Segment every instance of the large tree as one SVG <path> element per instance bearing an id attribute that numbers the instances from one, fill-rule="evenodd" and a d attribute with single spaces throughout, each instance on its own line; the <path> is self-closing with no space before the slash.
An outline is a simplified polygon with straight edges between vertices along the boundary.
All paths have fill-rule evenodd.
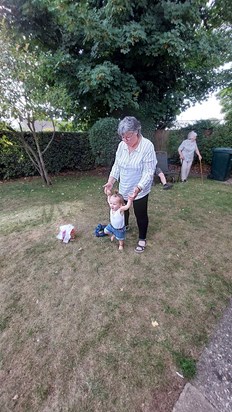
<path id="1" fill-rule="evenodd" d="M 148 117 L 153 121 L 155 127 L 163 127 L 173 120 L 178 112 L 186 108 L 188 104 L 202 100 L 208 94 L 223 84 L 223 77 L 219 68 L 231 59 L 231 28 L 228 23 L 231 13 L 225 13 L 222 1 L 209 2 L 205 0 L 186 1 L 158 0 L 93 0 L 84 1 L 56 0 L 21 0 L 16 2 L 12 0 L 3 0 L 1 13 L 11 29 L 24 34 L 30 42 L 49 52 L 45 65 L 44 75 L 51 85 L 58 84 L 67 90 L 73 102 L 73 114 L 82 119 L 92 121 L 110 114 L 117 116 L 139 112 L 141 116 Z M 229 1 L 227 7 L 231 10 Z"/>
<path id="2" fill-rule="evenodd" d="M 1 119 L 13 120 L 13 123 L 18 125 L 19 130 L 8 126 L 20 145 L 28 156 L 36 169 L 42 178 L 45 184 L 49 185 L 51 182 L 47 172 L 44 160 L 44 154 L 50 147 L 55 134 L 55 121 L 56 117 L 63 114 L 62 105 L 69 108 L 69 98 L 65 90 L 61 87 L 57 88 L 44 84 L 43 77 L 43 60 L 47 57 L 37 48 L 30 52 L 30 44 L 25 42 L 25 38 L 18 38 L 17 42 L 8 36 L 2 24 L 0 34 L 0 101 Z M 53 133 L 50 140 L 42 150 L 40 142 L 41 137 L 36 128 L 36 121 L 50 120 L 53 128 Z M 31 133 L 25 132 L 25 124 Z"/>

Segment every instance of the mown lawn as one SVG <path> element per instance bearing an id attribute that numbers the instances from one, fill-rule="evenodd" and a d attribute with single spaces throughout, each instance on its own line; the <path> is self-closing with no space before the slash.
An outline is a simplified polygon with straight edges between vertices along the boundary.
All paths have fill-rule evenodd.
<path id="1" fill-rule="evenodd" d="M 35 412 L 170 412 L 184 384 L 194 376 L 197 360 L 214 329 L 231 296 L 232 186 L 221 182 L 191 178 L 187 184 L 176 183 L 171 191 L 164 191 L 159 184 L 152 188 L 149 206 L 150 222 L 147 247 L 144 254 L 138 255 L 133 251 L 138 237 L 133 211 L 131 215 L 131 229 L 128 233 L 124 252 L 119 252 L 116 243 L 111 243 L 108 238 L 95 238 L 94 229 L 98 223 L 108 223 L 108 208 L 102 188 L 106 178 L 83 173 L 79 175 L 53 178 L 53 187 L 45 188 L 39 179 L 26 179 L 0 184 L 0 243 L 0 309 L 0 411 Z M 78 235 L 74 242 L 65 244 L 56 239 L 61 224 L 74 223 Z"/>

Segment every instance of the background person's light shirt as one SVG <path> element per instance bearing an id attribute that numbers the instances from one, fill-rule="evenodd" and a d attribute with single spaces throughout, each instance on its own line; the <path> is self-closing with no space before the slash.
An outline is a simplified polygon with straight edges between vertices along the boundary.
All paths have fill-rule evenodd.
<path id="1" fill-rule="evenodd" d="M 193 161 L 194 153 L 197 149 L 197 145 L 195 140 L 193 141 L 189 140 L 191 139 L 185 139 L 180 145 L 178 149 L 179 150 L 181 150 L 184 157 L 184 160 L 188 162 Z"/>
<path id="2" fill-rule="evenodd" d="M 135 187 L 138 186 L 143 190 L 137 195 L 136 199 L 142 198 L 150 192 L 153 180 L 157 162 L 156 156 L 153 143 L 149 140 L 143 137 L 142 137 L 138 147 L 130 153 L 127 145 L 124 141 L 120 142 L 117 150 L 114 164 L 110 173 L 110 176 L 114 177 L 119 183 L 119 192 L 126 201 L 128 199 L 128 195 L 133 193 Z"/>

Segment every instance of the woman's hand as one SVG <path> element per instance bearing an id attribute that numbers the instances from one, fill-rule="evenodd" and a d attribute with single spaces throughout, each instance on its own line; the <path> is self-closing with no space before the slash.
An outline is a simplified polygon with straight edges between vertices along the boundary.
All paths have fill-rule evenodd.
<path id="1" fill-rule="evenodd" d="M 110 195 L 112 190 L 113 184 L 109 182 L 108 182 L 103 186 L 104 190 L 104 192 L 108 197 L 109 193 Z"/>
<path id="2" fill-rule="evenodd" d="M 132 202 L 134 200 L 141 191 L 141 190 L 140 188 L 136 186 L 134 189 L 133 193 L 128 195 L 128 200 L 129 198 Z"/>
<path id="3" fill-rule="evenodd" d="M 202 156 L 200 154 L 198 156 L 200 162 L 202 160 Z"/>
<path id="4" fill-rule="evenodd" d="M 108 195 L 107 191 L 108 192 L 110 191 L 111 193 L 114 184 L 116 180 L 114 177 L 110 176 L 109 175 L 108 181 L 104 186 L 103 184 L 104 192 L 107 196 Z"/>

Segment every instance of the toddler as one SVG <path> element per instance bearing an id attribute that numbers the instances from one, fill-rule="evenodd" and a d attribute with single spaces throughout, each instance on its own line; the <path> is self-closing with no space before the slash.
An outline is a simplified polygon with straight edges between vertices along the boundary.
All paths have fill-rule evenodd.
<path id="1" fill-rule="evenodd" d="M 124 247 L 124 242 L 126 230 L 125 223 L 124 212 L 129 209 L 132 203 L 130 198 L 125 206 L 124 200 L 121 194 L 120 195 L 116 189 L 112 195 L 110 191 L 107 191 L 107 200 L 110 207 L 110 223 L 104 228 L 104 233 L 110 236 L 111 242 L 116 238 L 119 242 L 119 250 L 122 251 Z"/>

